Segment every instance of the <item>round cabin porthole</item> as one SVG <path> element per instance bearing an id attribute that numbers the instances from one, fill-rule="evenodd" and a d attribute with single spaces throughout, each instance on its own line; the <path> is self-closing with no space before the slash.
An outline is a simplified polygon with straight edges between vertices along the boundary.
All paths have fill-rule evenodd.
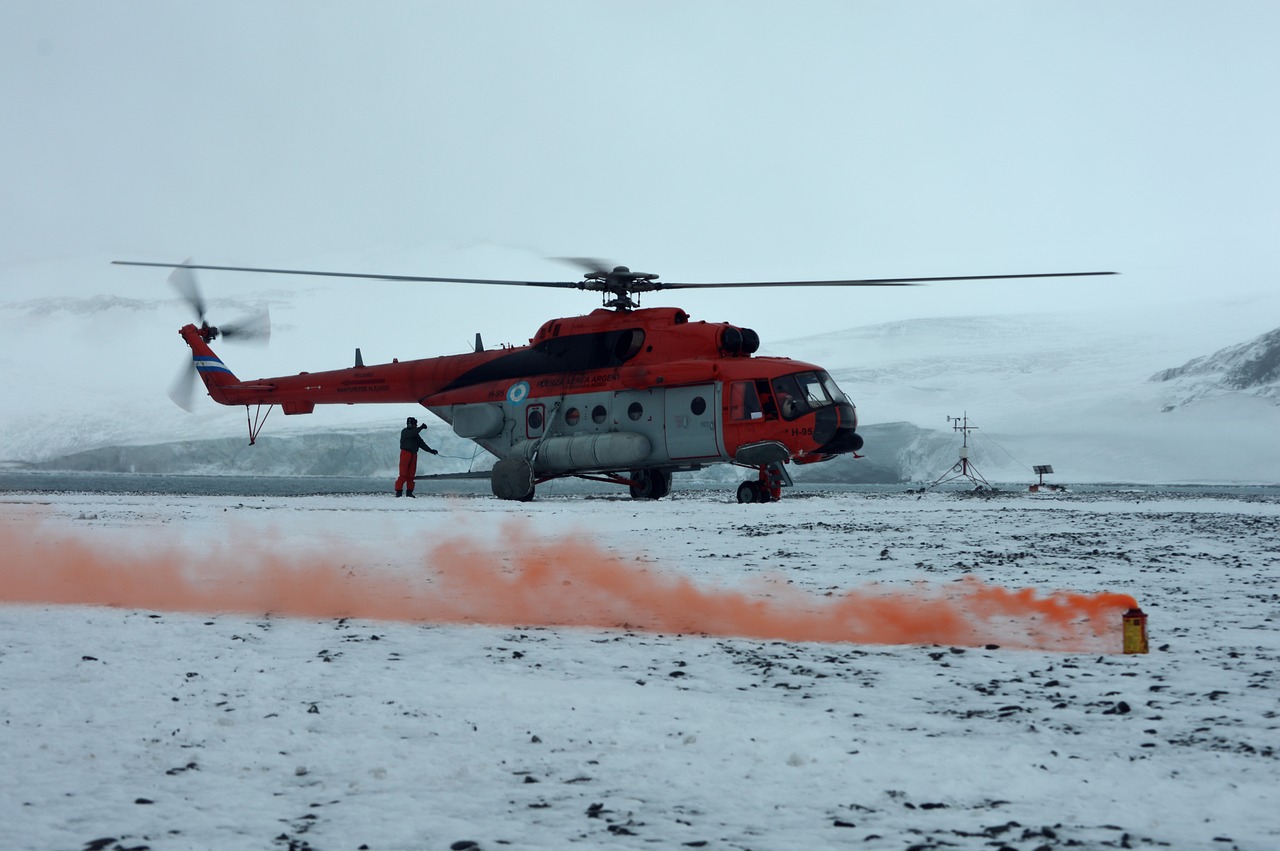
<path id="1" fill-rule="evenodd" d="M 690 410 L 696 416 L 701 416 L 706 410 L 706 401 L 700 396 L 695 396 L 691 401 Z"/>
<path id="2" fill-rule="evenodd" d="M 607 409 L 602 405 L 596 405 L 592 411 L 592 419 L 594 423 L 599 424 L 604 423 L 607 417 Z"/>
<path id="3" fill-rule="evenodd" d="M 568 426 L 575 426 L 579 423 L 581 415 L 580 411 L 576 407 L 567 409 L 565 416 L 565 421 Z"/>
<path id="4" fill-rule="evenodd" d="M 534 407 L 529 410 L 527 418 L 527 423 L 529 430 L 535 432 L 541 430 L 543 426 L 543 413 L 541 407 Z"/>
<path id="5" fill-rule="evenodd" d="M 640 419 L 643 414 L 643 406 L 638 402 L 632 402 L 628 408 L 628 415 L 631 420 L 636 421 Z"/>

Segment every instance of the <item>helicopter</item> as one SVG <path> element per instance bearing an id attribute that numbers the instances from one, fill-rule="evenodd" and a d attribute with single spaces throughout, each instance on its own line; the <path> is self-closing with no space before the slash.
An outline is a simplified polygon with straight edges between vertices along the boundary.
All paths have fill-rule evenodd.
<path id="1" fill-rule="evenodd" d="M 725 463 L 755 471 L 755 477 L 738 484 L 738 503 L 775 502 L 792 482 L 787 466 L 819 463 L 859 452 L 864 446 L 855 405 L 821 366 L 783 357 L 757 356 L 761 339 L 755 331 L 725 322 L 695 321 L 680 307 L 640 307 L 638 295 L 664 290 L 763 287 L 911 286 L 936 282 L 1111 275 L 1109 271 L 807 281 L 679 283 L 591 258 L 563 258 L 585 269 L 581 281 L 530 281 L 397 275 L 118 260 L 115 265 L 171 268 L 170 281 L 196 312 L 196 320 L 177 332 L 191 350 L 188 387 L 198 374 L 211 398 L 220 405 L 245 406 L 251 445 L 276 405 L 287 415 L 311 414 L 319 404 L 418 403 L 496 458 L 489 476 L 493 495 L 504 500 L 531 501 L 538 485 L 567 476 L 625 486 L 633 499 L 657 500 L 670 494 L 673 474 Z M 525 345 L 486 349 L 477 333 L 473 352 L 366 366 L 358 348 L 353 367 L 242 382 L 210 347 L 216 339 L 258 339 L 270 334 L 266 314 L 220 328 L 210 324 L 193 270 L 455 284 L 569 288 L 601 293 L 602 305 L 587 315 L 546 320 Z M 190 410 L 190 391 L 178 389 L 170 397 Z"/>

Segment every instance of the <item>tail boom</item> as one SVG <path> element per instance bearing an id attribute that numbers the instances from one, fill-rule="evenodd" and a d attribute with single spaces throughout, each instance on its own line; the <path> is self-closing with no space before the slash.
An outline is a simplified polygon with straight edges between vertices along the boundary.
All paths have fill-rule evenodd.
<path id="1" fill-rule="evenodd" d="M 498 352 L 435 358 L 370 366 L 358 365 L 352 368 L 261 379 L 251 382 L 241 382 L 208 345 L 217 335 L 216 329 L 187 325 L 178 332 L 191 349 L 194 365 L 211 398 L 221 405 L 279 405 L 285 414 L 311 413 L 318 404 L 410 403 L 417 404 L 442 389 L 460 370 L 452 361 L 486 360 L 498 356 Z"/>

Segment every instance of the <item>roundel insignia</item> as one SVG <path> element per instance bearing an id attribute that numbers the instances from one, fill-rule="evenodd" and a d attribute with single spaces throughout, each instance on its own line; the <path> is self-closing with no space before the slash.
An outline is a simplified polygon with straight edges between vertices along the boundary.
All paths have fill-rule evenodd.
<path id="1" fill-rule="evenodd" d="M 511 386 L 508 390 L 506 396 L 507 401 L 513 404 L 522 404 L 527 398 L 530 391 L 530 384 L 526 381 L 521 381 Z"/>

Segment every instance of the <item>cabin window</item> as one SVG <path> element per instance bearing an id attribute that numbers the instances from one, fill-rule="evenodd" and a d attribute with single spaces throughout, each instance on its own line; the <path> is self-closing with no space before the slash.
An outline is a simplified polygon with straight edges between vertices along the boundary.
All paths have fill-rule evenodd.
<path id="1" fill-rule="evenodd" d="M 755 382 L 749 381 L 740 381 L 731 383 L 730 390 L 730 420 L 740 420 L 763 419 L 763 410 Z"/>
<path id="2" fill-rule="evenodd" d="M 691 400 L 690 407 L 691 412 L 696 416 L 701 416 L 706 410 L 707 405 L 705 399 L 700 396 L 696 396 Z"/>
<path id="3" fill-rule="evenodd" d="M 564 416 L 565 422 L 568 426 L 577 426 L 580 420 L 581 413 L 577 407 L 571 407 L 566 411 Z"/>
<path id="4" fill-rule="evenodd" d="M 596 405 L 592 411 L 592 419 L 595 424 L 603 424 L 606 420 L 608 415 L 607 410 L 603 405 Z"/>
<path id="5" fill-rule="evenodd" d="M 632 402 L 628 408 L 628 417 L 633 421 L 638 421 L 643 415 L 643 405 L 639 402 Z"/>
<path id="6" fill-rule="evenodd" d="M 544 406 L 540 404 L 530 405 L 526 410 L 526 437 L 532 439 L 541 437 L 545 424 L 545 413 Z"/>

